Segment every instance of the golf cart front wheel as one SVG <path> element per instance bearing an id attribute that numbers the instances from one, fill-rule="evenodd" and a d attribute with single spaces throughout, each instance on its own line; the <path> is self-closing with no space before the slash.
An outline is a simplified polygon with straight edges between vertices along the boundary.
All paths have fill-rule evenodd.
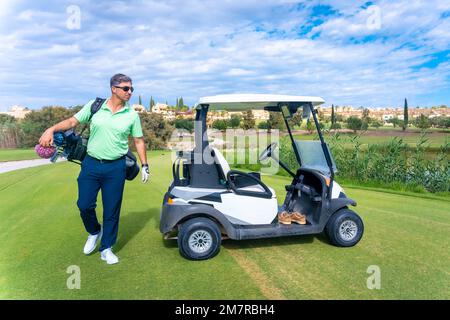
<path id="1" fill-rule="evenodd" d="M 211 258 L 219 252 L 221 243 L 221 233 L 216 223 L 209 219 L 205 218 L 196 218 L 189 220 L 182 225 L 178 237 L 178 245 L 180 253 L 183 257 L 192 260 L 202 260 Z"/>
<path id="2" fill-rule="evenodd" d="M 350 247 L 355 245 L 359 242 L 362 237 L 364 230 L 364 226 L 361 218 L 353 211 L 349 209 L 341 209 L 332 215 L 326 226 L 325 231 L 331 243 L 336 246 L 341 247 Z"/>

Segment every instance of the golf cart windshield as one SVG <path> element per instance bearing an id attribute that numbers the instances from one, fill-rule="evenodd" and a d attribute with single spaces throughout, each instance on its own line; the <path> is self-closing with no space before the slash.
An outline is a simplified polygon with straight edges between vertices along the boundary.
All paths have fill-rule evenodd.
<path id="1" fill-rule="evenodd" d="M 301 164 L 301 168 L 317 170 L 327 176 L 331 175 L 320 141 L 315 141 L 295 140 L 295 145 L 300 156 Z M 335 173 L 337 171 L 335 163 L 331 156 L 332 165 Z"/>

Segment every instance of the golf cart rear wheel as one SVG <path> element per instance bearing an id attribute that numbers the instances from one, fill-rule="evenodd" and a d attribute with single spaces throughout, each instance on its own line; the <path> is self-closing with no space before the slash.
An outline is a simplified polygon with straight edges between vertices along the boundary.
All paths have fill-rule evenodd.
<path id="1" fill-rule="evenodd" d="M 349 209 L 341 209 L 333 214 L 328 222 L 326 226 L 325 231 L 331 243 L 336 246 L 341 247 L 350 247 L 356 245 L 360 240 L 363 234 L 364 230 L 364 226 L 361 218 L 353 211 Z"/>
<path id="2" fill-rule="evenodd" d="M 178 237 L 178 245 L 180 253 L 183 257 L 192 260 L 202 260 L 211 258 L 219 252 L 221 243 L 221 233 L 216 223 L 209 219 L 205 218 L 194 218 L 189 220 L 182 225 Z"/>

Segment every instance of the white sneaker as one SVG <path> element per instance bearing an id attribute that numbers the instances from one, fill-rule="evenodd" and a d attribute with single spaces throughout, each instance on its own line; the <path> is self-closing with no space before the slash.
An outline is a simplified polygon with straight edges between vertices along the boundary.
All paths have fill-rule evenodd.
<path id="1" fill-rule="evenodd" d="M 107 262 L 107 264 L 115 264 L 119 262 L 119 260 L 117 256 L 112 252 L 111 248 L 109 248 L 102 251 L 101 252 L 101 259 Z"/>
<path id="2" fill-rule="evenodd" d="M 94 251 L 97 245 L 99 239 L 101 239 L 102 235 L 102 227 L 100 231 L 98 234 L 94 235 L 89 235 L 84 247 L 83 252 L 87 255 Z"/>

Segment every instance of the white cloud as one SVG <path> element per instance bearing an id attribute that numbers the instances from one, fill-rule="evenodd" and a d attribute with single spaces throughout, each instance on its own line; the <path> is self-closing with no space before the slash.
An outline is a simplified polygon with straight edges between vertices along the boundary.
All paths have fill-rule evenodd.
<path id="1" fill-rule="evenodd" d="M 231 68 L 230 70 L 225 73 L 225 75 L 230 76 L 242 76 L 251 75 L 255 73 L 252 71 L 240 68 Z"/>
<path id="2" fill-rule="evenodd" d="M 369 29 L 366 24 L 367 13 L 359 7 L 366 1 L 350 2 L 324 1 L 307 3 L 306 8 L 299 11 L 289 2 L 277 1 L 256 1 L 188 1 L 151 1 L 79 2 L 83 18 L 80 30 L 68 30 L 65 26 L 66 12 L 64 6 L 21 8 L 17 11 L 26 21 L 17 24 L 1 37 L 5 39 L 0 45 L 0 81 L 8 83 L 8 79 L 14 79 L 4 93 L 0 93 L 2 103 L 28 105 L 32 107 L 55 103 L 68 104 L 82 103 L 94 96 L 108 95 L 108 77 L 117 72 L 127 73 L 134 79 L 135 95 L 171 101 L 181 94 L 186 102 L 192 104 L 202 95 L 238 92 L 258 92 L 315 95 L 323 96 L 330 103 L 380 106 L 396 104 L 406 95 L 414 105 L 414 98 L 426 93 L 443 92 L 449 88 L 449 65 L 444 63 L 432 68 L 417 68 L 431 59 L 431 55 L 449 46 L 448 19 L 438 19 L 448 6 L 439 2 L 402 2 L 378 1 L 382 15 L 382 26 L 380 30 Z M 307 36 L 297 35 L 297 29 L 308 20 L 313 4 L 330 4 L 340 15 L 325 17 L 325 22 L 311 31 Z M 351 37 L 362 37 L 371 35 L 377 38 L 366 43 L 352 41 Z M 319 31 L 321 35 L 315 39 L 310 37 Z M 41 83 L 39 90 L 31 84 Z"/>

